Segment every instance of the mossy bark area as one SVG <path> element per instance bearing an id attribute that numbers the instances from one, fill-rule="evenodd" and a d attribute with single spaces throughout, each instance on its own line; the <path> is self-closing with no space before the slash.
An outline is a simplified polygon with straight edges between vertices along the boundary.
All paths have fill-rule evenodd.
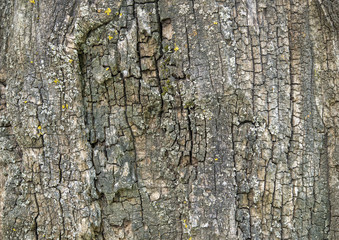
<path id="1" fill-rule="evenodd" d="M 338 39 L 339 17 L 339 0 L 276 0 L 72 0 L 1 0 L 0 5 L 0 230 L 0 239 L 260 239 L 339 239 L 339 49 Z"/>

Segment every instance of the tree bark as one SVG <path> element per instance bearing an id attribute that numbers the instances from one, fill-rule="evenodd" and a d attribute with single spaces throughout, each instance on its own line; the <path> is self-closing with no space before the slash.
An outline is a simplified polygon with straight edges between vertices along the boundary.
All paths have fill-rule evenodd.
<path id="1" fill-rule="evenodd" d="M 339 0 L 333 0 L 37 0 L 0 0 L 0 15 L 0 239 L 7 239 L 276 239 L 339 239 L 339 46 L 338 42 L 339 16 Z"/>

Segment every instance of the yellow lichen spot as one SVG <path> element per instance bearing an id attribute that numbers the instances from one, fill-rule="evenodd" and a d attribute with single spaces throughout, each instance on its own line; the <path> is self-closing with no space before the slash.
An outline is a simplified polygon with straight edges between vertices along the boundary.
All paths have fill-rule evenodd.
<path id="1" fill-rule="evenodd" d="M 16 231 L 16 229 L 14 228 L 11 230 Z"/>
<path id="2" fill-rule="evenodd" d="M 191 237 L 187 240 L 192 240 L 192 237 Z"/>
<path id="3" fill-rule="evenodd" d="M 184 205 L 185 204 L 188 202 L 184 201 Z"/>
<path id="4" fill-rule="evenodd" d="M 116 16 L 120 15 L 119 14 L 119 12 L 116 12 Z"/>
<path id="5" fill-rule="evenodd" d="M 54 81 L 54 83 L 58 83 L 60 81 L 56 78 Z"/>
<path id="6" fill-rule="evenodd" d="M 24 101 L 25 105 L 27 102 L 28 101 Z"/>
<path id="7" fill-rule="evenodd" d="M 174 43 L 175 46 L 174 51 L 178 51 L 179 49 L 177 45 L 175 44 Z"/>
<path id="8" fill-rule="evenodd" d="M 116 29 L 114 32 L 117 36 L 118 32 Z"/>
<path id="9" fill-rule="evenodd" d="M 109 69 L 109 67 L 107 67 L 106 70 L 107 72 Z"/>
<path id="10" fill-rule="evenodd" d="M 216 25 L 219 23 L 216 21 L 215 20 L 213 24 Z"/>
<path id="11" fill-rule="evenodd" d="M 218 158 L 215 158 L 215 161 L 218 161 Z"/>
<path id="12" fill-rule="evenodd" d="M 189 225 L 185 224 L 185 228 L 188 228 L 188 226 Z"/>
<path id="13" fill-rule="evenodd" d="M 113 37 L 109 35 L 108 38 L 109 40 L 113 39 Z"/>
<path id="14" fill-rule="evenodd" d="M 100 9 L 96 12 L 100 13 L 102 11 Z"/>
<path id="15" fill-rule="evenodd" d="M 33 63 L 33 61 L 30 61 L 30 63 Z"/>
<path id="16" fill-rule="evenodd" d="M 66 104 L 66 109 L 68 109 L 68 104 Z"/>
<path id="17" fill-rule="evenodd" d="M 186 223 L 186 220 L 184 218 L 183 222 Z"/>
<path id="18" fill-rule="evenodd" d="M 123 14 L 121 13 L 120 12 L 119 17 L 122 17 Z"/>
<path id="19" fill-rule="evenodd" d="M 105 9 L 105 12 L 108 16 L 111 12 L 111 9 L 109 8 L 108 7 L 106 11 Z"/>
<path id="20" fill-rule="evenodd" d="M 62 105 L 63 110 L 65 107 L 65 105 Z"/>
<path id="21" fill-rule="evenodd" d="M 35 2 L 35 0 L 29 0 L 31 1 L 29 2 L 34 4 Z"/>
<path id="22" fill-rule="evenodd" d="M 40 130 L 41 130 L 41 126 L 36 127 Z"/>
<path id="23" fill-rule="evenodd" d="M 71 59 L 69 59 L 69 62 L 72 63 L 74 61 Z"/>

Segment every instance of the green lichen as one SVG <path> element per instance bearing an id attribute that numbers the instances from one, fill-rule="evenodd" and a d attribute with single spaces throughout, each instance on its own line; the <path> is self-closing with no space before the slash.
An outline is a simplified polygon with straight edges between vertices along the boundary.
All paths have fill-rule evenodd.
<path id="1" fill-rule="evenodd" d="M 168 90 L 169 90 L 167 86 L 163 86 L 162 89 L 162 96 L 164 96 L 167 92 L 168 94 Z"/>
<path id="2" fill-rule="evenodd" d="M 190 109 L 194 108 L 195 105 L 194 100 L 190 100 L 188 101 L 184 104 L 184 108 L 186 109 Z"/>

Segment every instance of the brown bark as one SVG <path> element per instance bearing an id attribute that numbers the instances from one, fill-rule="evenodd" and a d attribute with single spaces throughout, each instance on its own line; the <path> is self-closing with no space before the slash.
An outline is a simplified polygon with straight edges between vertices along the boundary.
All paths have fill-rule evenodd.
<path id="1" fill-rule="evenodd" d="M 0 139 L 0 239 L 339 239 L 339 138 L 338 52 L 339 0 L 249 0 L 245 1 L 216 0 L 2 0 L 0 4 Z"/>

